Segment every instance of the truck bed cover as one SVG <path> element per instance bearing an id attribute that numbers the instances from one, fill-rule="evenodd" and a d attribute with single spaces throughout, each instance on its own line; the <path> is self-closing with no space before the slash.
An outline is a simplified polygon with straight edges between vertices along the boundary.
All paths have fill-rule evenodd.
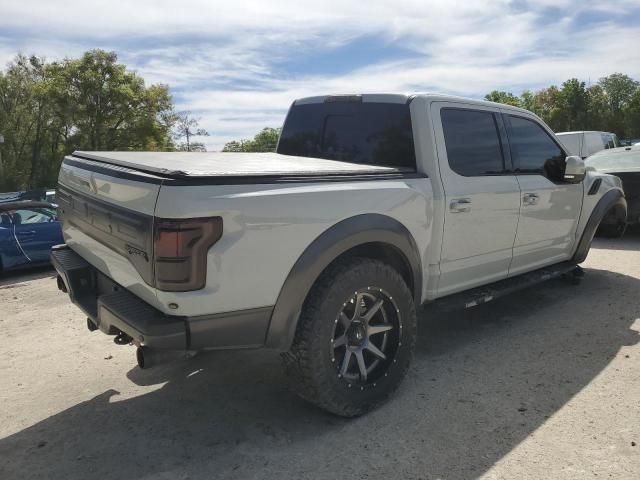
<path id="1" fill-rule="evenodd" d="M 347 162 L 306 157 L 291 156 L 274 153 L 197 152 L 128 152 L 76 151 L 71 155 L 76 158 L 115 165 L 153 174 L 177 178 L 220 177 L 247 177 L 308 176 L 341 175 L 367 175 L 405 173 L 412 170 L 391 167 L 367 165 Z"/>

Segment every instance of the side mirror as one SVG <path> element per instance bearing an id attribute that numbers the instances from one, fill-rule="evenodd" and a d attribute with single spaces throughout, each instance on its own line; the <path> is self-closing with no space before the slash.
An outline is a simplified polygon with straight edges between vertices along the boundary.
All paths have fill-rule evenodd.
<path id="1" fill-rule="evenodd" d="M 571 183 L 579 183 L 583 181 L 585 177 L 586 173 L 586 166 L 585 162 L 581 157 L 577 156 L 567 156 L 566 159 L 564 178 L 565 181 Z"/>

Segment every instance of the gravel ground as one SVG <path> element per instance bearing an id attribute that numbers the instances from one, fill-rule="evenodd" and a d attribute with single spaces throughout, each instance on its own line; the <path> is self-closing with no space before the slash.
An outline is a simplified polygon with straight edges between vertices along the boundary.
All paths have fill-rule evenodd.
<path id="1" fill-rule="evenodd" d="M 265 351 L 211 353 L 144 371 L 135 366 L 134 348 L 116 346 L 108 336 L 87 331 L 83 315 L 57 290 L 51 269 L 9 275 L 0 281 L 0 479 L 125 479 L 274 478 L 531 479 L 640 478 L 640 231 L 621 240 L 597 240 L 585 264 L 586 276 L 579 287 L 557 280 L 475 309 L 446 315 L 427 310 L 421 314 L 420 336 L 412 369 L 398 393 L 384 407 L 362 418 L 348 421 L 325 414 L 288 394 L 277 354 Z"/>

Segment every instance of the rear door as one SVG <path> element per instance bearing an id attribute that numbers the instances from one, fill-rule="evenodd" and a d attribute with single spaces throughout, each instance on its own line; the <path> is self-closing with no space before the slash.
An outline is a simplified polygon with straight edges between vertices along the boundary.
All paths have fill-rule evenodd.
<path id="1" fill-rule="evenodd" d="M 583 195 L 583 183 L 573 184 L 564 182 L 564 168 L 567 154 L 549 129 L 532 116 L 522 113 L 515 114 L 505 111 L 504 118 L 508 133 L 511 155 L 522 194 L 522 204 L 513 253 L 513 259 L 509 272 L 510 276 L 569 259 L 572 253 L 577 225 L 581 211 Z"/>
<path id="2" fill-rule="evenodd" d="M 520 189 L 511 169 L 504 128 L 499 108 L 460 103 L 438 102 L 433 104 L 432 110 L 441 177 L 445 193 L 445 216 L 440 268 L 441 272 L 438 295 L 442 296 L 479 285 L 506 278 L 511 260 L 520 207 Z"/>
<path id="3" fill-rule="evenodd" d="M 30 262 L 21 250 L 16 240 L 14 226 L 10 213 L 4 210 L 0 210 L 0 270 L 12 268 Z"/>
<path id="4" fill-rule="evenodd" d="M 57 219 L 57 215 L 55 210 L 51 208 L 39 207 L 30 207 L 13 210 L 12 215 L 15 226 L 15 236 L 20 248 L 24 254 L 30 261 L 35 263 L 47 261 L 52 247 L 54 245 L 63 243 L 60 225 Z"/>

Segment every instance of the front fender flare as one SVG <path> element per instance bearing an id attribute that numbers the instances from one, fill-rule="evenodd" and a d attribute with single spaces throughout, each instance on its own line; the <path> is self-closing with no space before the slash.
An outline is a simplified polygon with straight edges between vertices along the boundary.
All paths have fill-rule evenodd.
<path id="1" fill-rule="evenodd" d="M 619 206 L 624 213 L 624 218 L 626 221 L 627 203 L 622 191 L 618 189 L 612 189 L 603 195 L 592 211 L 584 229 L 576 250 L 572 259 L 573 263 L 580 263 L 585 260 L 590 249 L 592 241 L 599 225 L 605 216 L 611 209 Z"/>
<path id="2" fill-rule="evenodd" d="M 355 247 L 367 244 L 376 243 L 392 247 L 403 256 L 412 276 L 413 292 L 416 303 L 420 303 L 422 290 L 422 270 L 420 257 L 414 238 L 405 226 L 393 218 L 379 214 L 362 214 L 341 221 L 329 228 L 313 241 L 305 250 L 294 265 L 284 283 L 276 302 L 271 318 L 265 342 L 265 347 L 287 352 L 294 338 L 298 320 L 304 302 L 314 283 L 324 270 L 339 256 Z"/>

